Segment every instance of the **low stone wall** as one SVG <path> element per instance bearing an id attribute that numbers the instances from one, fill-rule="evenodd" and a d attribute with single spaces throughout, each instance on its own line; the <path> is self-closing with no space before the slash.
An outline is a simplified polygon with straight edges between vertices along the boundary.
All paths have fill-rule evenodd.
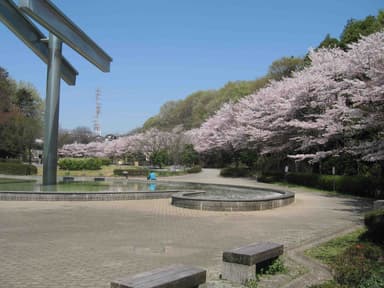
<path id="1" fill-rule="evenodd" d="M 11 191 L 0 191 L 0 201 L 108 201 L 131 200 L 158 199 L 165 199 L 172 198 L 172 205 L 183 208 L 202 210 L 221 211 L 246 211 L 263 210 L 276 208 L 290 204 L 294 202 L 294 193 L 287 191 L 254 187 L 223 185 L 217 184 L 213 185 L 207 184 L 198 184 L 198 186 L 189 190 L 185 190 L 180 187 L 173 189 L 157 191 L 134 191 L 112 192 L 108 191 L 96 192 L 57 192 L 53 191 L 39 192 Z M 268 196 L 258 199 L 219 199 L 212 199 L 201 197 L 197 198 L 191 197 L 194 193 L 202 194 L 209 193 L 203 191 L 210 191 L 203 189 L 209 186 L 220 190 L 230 189 L 245 190 L 258 190 L 270 192 L 274 192 L 275 195 Z"/>
<path id="2" fill-rule="evenodd" d="M 0 201 L 107 201 L 130 200 L 155 199 L 165 199 L 169 198 L 178 191 L 141 192 L 111 192 L 89 193 L 71 193 L 49 192 L 10 192 L 0 192 Z"/>
<path id="3" fill-rule="evenodd" d="M 201 195 L 202 191 L 196 192 L 183 192 L 173 195 L 172 196 L 172 205 L 183 208 L 193 209 L 198 210 L 221 211 L 246 211 L 263 210 L 276 208 L 288 205 L 294 202 L 295 198 L 294 193 L 274 190 L 271 191 L 275 192 L 280 193 L 280 196 L 262 199 L 252 200 L 243 200 L 239 201 L 233 200 L 228 200 L 196 199 L 192 197 L 187 197 L 197 193 Z"/>

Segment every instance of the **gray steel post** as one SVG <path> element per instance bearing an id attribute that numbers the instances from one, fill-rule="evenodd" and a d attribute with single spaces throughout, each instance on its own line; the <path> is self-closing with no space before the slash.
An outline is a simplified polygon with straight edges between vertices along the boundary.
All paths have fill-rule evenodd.
<path id="1" fill-rule="evenodd" d="M 43 185 L 52 185 L 56 184 L 57 172 L 57 145 L 58 135 L 59 113 L 60 85 L 61 66 L 62 54 L 62 41 L 51 32 L 49 35 L 49 53 L 48 66 L 47 81 L 46 98 L 45 117 L 44 140 L 43 163 Z"/>

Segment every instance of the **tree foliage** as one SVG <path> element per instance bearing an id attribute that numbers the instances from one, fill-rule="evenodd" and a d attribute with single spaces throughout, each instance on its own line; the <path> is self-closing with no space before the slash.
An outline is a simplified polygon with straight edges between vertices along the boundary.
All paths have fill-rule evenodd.
<path id="1" fill-rule="evenodd" d="M 331 37 L 330 34 L 327 34 L 323 41 L 319 44 L 318 48 L 335 48 L 340 47 L 340 41 L 336 38 Z"/>
<path id="2" fill-rule="evenodd" d="M 268 72 L 268 76 L 272 79 L 276 80 L 280 80 L 285 77 L 291 77 L 293 73 L 293 72 L 298 71 L 304 68 L 304 59 L 299 57 L 295 57 L 291 56 L 293 57 L 284 57 L 280 59 L 274 61 L 270 66 Z"/>
<path id="3" fill-rule="evenodd" d="M 267 76 L 253 81 L 238 81 L 228 82 L 225 86 L 220 89 L 216 90 L 199 91 L 190 95 L 183 100 L 166 102 L 160 109 L 160 112 L 146 121 L 143 126 L 143 130 L 154 128 L 165 130 L 172 130 L 175 126 L 182 125 L 185 130 L 199 127 L 202 123 L 225 103 L 229 101 L 235 102 L 247 95 L 248 95 L 263 87 L 268 83 L 269 79 Z"/>
<path id="4" fill-rule="evenodd" d="M 111 141 L 97 142 L 91 142 L 87 144 L 76 143 L 64 145 L 59 151 L 59 155 L 63 157 L 107 157 L 121 159 L 131 162 L 142 162 L 146 160 L 156 165 L 164 165 L 169 163 L 174 164 L 181 164 L 183 160 L 182 155 L 185 145 L 189 142 L 186 136 L 179 130 L 175 129 L 169 132 L 156 129 L 151 129 L 144 132 L 121 137 L 118 138 Z"/>
<path id="5" fill-rule="evenodd" d="M 199 156 L 197 152 L 196 150 L 195 152 L 193 145 L 191 144 L 186 144 L 185 146 L 184 144 L 184 149 L 182 152 L 181 159 L 183 164 L 191 167 L 199 163 Z"/>
<path id="6" fill-rule="evenodd" d="M 6 70 L 0 67 L 0 139 L 3 139 L 0 143 L 0 157 L 17 157 L 24 156 L 24 158 L 31 158 L 31 149 L 33 148 L 36 138 L 41 137 L 42 123 L 42 114 L 43 104 L 35 88 L 29 84 L 21 82 L 17 84 L 11 79 L 10 79 Z"/>
<path id="7" fill-rule="evenodd" d="M 216 165 L 230 161 L 246 163 L 250 167 L 272 157 L 274 161 L 270 166 L 280 167 L 287 164 L 287 156 L 296 161 L 309 160 L 313 163 L 317 163 L 321 172 L 321 162 L 331 157 L 371 162 L 384 161 L 384 121 L 383 116 L 384 64 L 384 37 L 382 32 L 371 34 L 372 31 L 381 31 L 384 21 L 384 14 L 381 10 L 377 17 L 370 16 L 363 20 L 350 20 L 346 26 L 340 40 L 327 35 L 318 48 L 312 51 L 304 58 L 284 57 L 273 62 L 266 76 L 254 81 L 241 81 L 229 82 L 221 89 L 195 92 L 183 100 L 169 101 L 162 106 L 158 115 L 150 118 L 144 125 L 142 130 L 130 135 L 104 143 L 91 142 L 85 145 L 65 145 L 61 151 L 64 155 L 77 156 L 87 156 L 104 155 L 110 157 L 122 157 L 126 155 L 144 155 L 148 161 L 162 151 L 167 151 L 170 163 L 179 163 L 185 161 L 182 147 L 191 142 L 203 161 Z"/>
<path id="8" fill-rule="evenodd" d="M 167 150 L 166 149 L 162 149 L 153 152 L 150 157 L 150 162 L 151 160 L 152 165 L 159 166 L 160 169 L 161 167 L 169 163 L 169 155 Z"/>
<path id="9" fill-rule="evenodd" d="M 378 18 L 382 18 L 383 11 L 379 12 L 379 17 L 371 16 L 367 16 L 365 19 L 361 20 L 350 19 L 344 29 L 340 37 L 340 47 L 347 48 L 347 45 L 351 43 L 356 42 L 363 36 L 367 36 L 376 32 L 379 32 L 384 27 Z"/>
<path id="10" fill-rule="evenodd" d="M 16 86 L 13 80 L 9 78 L 9 74 L 8 73 L 4 68 L 0 67 L 0 111 L 2 118 L 0 118 L 0 123 L 5 120 L 5 113 L 10 112 L 12 107 L 11 96 L 15 93 L 16 87 Z"/>
<path id="11" fill-rule="evenodd" d="M 270 66 L 266 75 L 258 79 L 250 81 L 230 81 L 223 87 L 217 90 L 210 90 L 200 91 L 193 93 L 182 100 L 172 101 L 166 102 L 161 108 L 158 114 L 148 119 L 144 124 L 142 130 L 143 131 L 153 128 L 170 131 L 176 126 L 181 125 L 187 130 L 199 127 L 207 119 L 212 116 L 221 108 L 223 104 L 230 102 L 234 103 L 266 86 L 272 80 L 278 81 L 286 77 L 291 77 L 293 73 L 299 71 L 309 64 L 311 60 L 307 57 L 283 57 L 274 61 Z M 358 41 L 361 36 L 366 36 L 379 31 L 384 28 L 384 11 L 379 11 L 377 16 L 369 16 L 362 20 L 358 20 L 352 19 L 348 21 L 339 39 L 334 38 L 327 34 L 323 41 L 319 44 L 318 48 L 334 48 L 339 47 L 346 50 L 349 44 Z"/>
<path id="12" fill-rule="evenodd" d="M 339 39 L 333 37 L 329 34 L 327 34 L 323 41 L 319 44 L 318 48 L 335 48 L 337 47 L 347 51 L 349 44 L 356 42 L 361 39 L 362 36 L 367 36 L 374 33 L 382 31 L 384 27 L 384 10 L 380 10 L 377 16 L 368 16 L 361 20 L 354 19 L 350 19 L 345 26 L 341 34 Z"/>
<path id="13" fill-rule="evenodd" d="M 96 136 L 94 132 L 88 127 L 84 126 L 80 126 L 73 129 L 72 130 L 68 129 L 59 128 L 58 143 L 58 147 L 62 148 L 61 147 L 66 144 L 79 143 L 83 144 L 87 144 L 91 142 L 96 140 Z"/>
<path id="14" fill-rule="evenodd" d="M 296 160 L 311 159 L 315 161 L 344 152 L 365 161 L 384 161 L 384 155 L 384 109 L 384 65 L 384 33 L 376 33 L 363 38 L 358 42 L 350 45 L 347 52 L 340 49 L 320 49 L 310 53 L 311 65 L 298 72 L 294 73 L 292 77 L 272 82 L 266 87 L 242 99 L 238 102 L 226 104 L 197 129 L 190 131 L 196 149 L 200 152 L 221 149 L 234 152 L 246 149 L 256 150 L 261 154 L 289 155 Z"/>

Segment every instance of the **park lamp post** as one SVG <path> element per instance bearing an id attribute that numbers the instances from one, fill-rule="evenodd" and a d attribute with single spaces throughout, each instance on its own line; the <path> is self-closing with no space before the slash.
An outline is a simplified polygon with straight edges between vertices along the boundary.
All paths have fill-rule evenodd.
<path id="1" fill-rule="evenodd" d="M 60 82 L 61 78 L 69 85 L 75 85 L 76 77 L 78 73 L 62 55 L 62 43 L 65 43 L 93 64 L 103 72 L 109 72 L 112 58 L 105 52 L 89 37 L 66 16 L 49 0 L 20 0 L 18 8 L 12 0 L 0 0 L 0 20 L 21 40 L 38 56 L 47 64 L 47 76 L 44 139 L 43 164 L 43 185 L 52 185 L 56 184 L 57 178 L 57 147 L 59 116 Z M 30 17 L 44 27 L 49 31 L 49 37 L 47 42 L 43 34 L 24 14 Z"/>

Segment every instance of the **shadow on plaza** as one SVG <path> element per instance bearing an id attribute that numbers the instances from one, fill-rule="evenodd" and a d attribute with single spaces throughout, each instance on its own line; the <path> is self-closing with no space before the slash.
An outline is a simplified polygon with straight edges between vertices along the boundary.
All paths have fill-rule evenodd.
<path id="1" fill-rule="evenodd" d="M 337 211 L 348 212 L 352 213 L 356 215 L 361 215 L 369 211 L 373 208 L 373 199 L 364 198 L 356 196 L 352 196 L 343 194 L 329 194 L 325 195 L 322 195 L 325 197 L 338 199 L 336 200 L 346 208 L 333 209 Z"/>

